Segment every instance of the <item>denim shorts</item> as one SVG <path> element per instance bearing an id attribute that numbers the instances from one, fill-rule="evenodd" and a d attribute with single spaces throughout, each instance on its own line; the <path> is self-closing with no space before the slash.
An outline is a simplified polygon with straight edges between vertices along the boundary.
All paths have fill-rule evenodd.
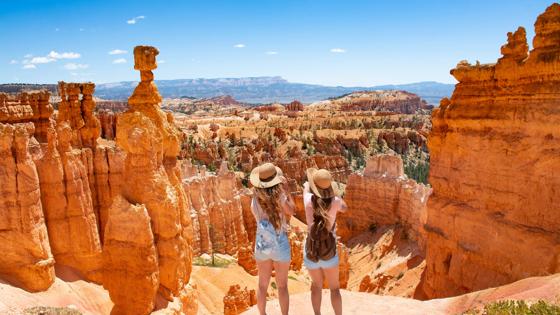
<path id="1" fill-rule="evenodd" d="M 339 260 L 338 251 L 336 251 L 335 256 L 328 260 L 319 260 L 316 262 L 314 262 L 308 259 L 306 253 L 306 241 L 304 244 L 304 263 L 305 267 L 309 270 L 318 269 L 323 268 L 321 269 L 326 269 L 335 267 L 339 265 Z"/>
<path id="2" fill-rule="evenodd" d="M 289 239 L 285 231 L 278 233 L 276 231 L 272 225 L 268 220 L 260 220 L 257 225 L 256 238 L 255 243 L 254 256 L 257 261 L 269 260 L 281 262 L 289 262 L 291 259 L 291 251 Z"/>

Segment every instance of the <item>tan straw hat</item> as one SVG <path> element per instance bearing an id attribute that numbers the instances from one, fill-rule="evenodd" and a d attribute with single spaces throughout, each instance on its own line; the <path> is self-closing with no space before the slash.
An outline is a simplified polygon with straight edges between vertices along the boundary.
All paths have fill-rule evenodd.
<path id="1" fill-rule="evenodd" d="M 282 170 L 271 163 L 265 163 L 253 169 L 250 176 L 250 181 L 253 186 L 259 188 L 268 188 L 272 187 L 281 183 L 283 174 Z"/>
<path id="2" fill-rule="evenodd" d="M 327 170 L 323 169 L 309 168 L 307 171 L 307 177 L 311 191 L 314 194 L 318 197 L 323 198 L 331 198 L 339 195 L 337 185 L 332 179 L 331 173 Z"/>

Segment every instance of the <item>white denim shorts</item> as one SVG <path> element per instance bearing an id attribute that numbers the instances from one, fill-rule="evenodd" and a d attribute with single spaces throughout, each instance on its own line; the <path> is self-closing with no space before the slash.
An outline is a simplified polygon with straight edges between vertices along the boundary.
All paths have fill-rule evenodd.
<path id="1" fill-rule="evenodd" d="M 259 261 L 269 260 L 283 262 L 289 262 L 291 259 L 291 252 L 290 243 L 286 232 L 284 231 L 277 233 L 272 224 L 267 220 L 260 220 L 257 225 L 254 254 L 255 259 Z"/>

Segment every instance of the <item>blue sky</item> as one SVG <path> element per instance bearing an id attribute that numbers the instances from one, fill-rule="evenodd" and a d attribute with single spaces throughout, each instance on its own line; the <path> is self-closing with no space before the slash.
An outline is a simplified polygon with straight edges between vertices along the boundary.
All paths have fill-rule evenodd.
<path id="1" fill-rule="evenodd" d="M 132 47 L 141 44 L 158 46 L 160 64 L 155 73 L 157 79 L 234 77 L 279 75 L 293 82 L 351 86 L 429 81 L 454 82 L 448 71 L 461 60 L 493 62 L 499 57 L 500 46 L 506 41 L 506 33 L 524 25 L 532 42 L 534 20 L 554 1 L 529 0 L 399 1 L 327 0 L 323 1 L 294 0 L 286 1 L 257 0 L 253 1 L 155 1 L 76 1 L 12 1 L 0 0 L 0 82 L 54 83 L 59 80 L 74 81 L 112 82 L 124 80 L 138 80 L 139 76 L 133 69 Z"/>

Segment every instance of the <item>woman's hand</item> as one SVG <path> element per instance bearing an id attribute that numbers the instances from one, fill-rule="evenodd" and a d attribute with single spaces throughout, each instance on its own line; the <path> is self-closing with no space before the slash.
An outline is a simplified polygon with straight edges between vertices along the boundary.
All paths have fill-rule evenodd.
<path id="1" fill-rule="evenodd" d="M 309 184 L 310 183 L 306 181 L 303 186 L 304 192 L 305 193 L 310 191 Z"/>

